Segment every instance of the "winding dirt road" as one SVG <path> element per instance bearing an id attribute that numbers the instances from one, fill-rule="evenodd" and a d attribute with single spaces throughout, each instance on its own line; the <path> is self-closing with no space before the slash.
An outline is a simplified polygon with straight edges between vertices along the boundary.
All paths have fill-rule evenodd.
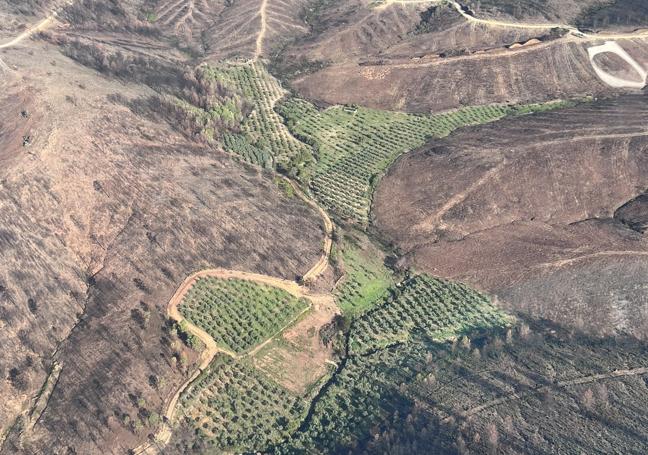
<path id="1" fill-rule="evenodd" d="M 51 25 L 54 21 L 57 13 L 53 13 L 52 15 L 44 19 L 40 22 L 32 27 L 26 30 L 22 33 L 10 41 L 2 44 L 0 44 L 0 49 L 12 47 L 20 43 L 20 42 L 36 33 L 45 29 Z"/>
<path id="2" fill-rule="evenodd" d="M 259 10 L 259 12 L 261 23 L 260 29 L 256 41 L 256 47 L 254 56 L 253 60 L 255 61 L 259 59 L 263 52 L 263 45 L 265 37 L 267 30 L 267 12 L 268 0 L 262 0 Z"/>
<path id="3" fill-rule="evenodd" d="M 217 268 L 197 271 L 186 278 L 178 288 L 167 304 L 167 312 L 168 316 L 179 323 L 183 321 L 186 330 L 202 341 L 205 346 L 199 357 L 200 362 L 198 367 L 178 388 L 170 399 L 163 415 L 164 422 L 156 433 L 153 442 L 147 442 L 132 450 L 135 455 L 148 454 L 157 454 L 161 448 L 170 441 L 172 434 L 171 423 L 175 417 L 180 396 L 210 364 L 213 359 L 219 352 L 237 359 L 253 355 L 269 343 L 278 335 L 292 325 L 316 304 L 330 305 L 334 300 L 333 294 L 316 294 L 311 292 L 307 286 L 285 279 L 249 272 Z M 238 354 L 232 351 L 219 347 L 213 338 L 205 331 L 184 318 L 178 309 L 188 291 L 200 278 L 213 277 L 221 279 L 236 279 L 245 280 L 282 289 L 296 297 L 307 299 L 311 304 L 296 316 L 283 328 L 245 354 Z M 324 210 L 311 199 L 306 196 L 292 181 L 286 179 L 293 188 L 294 192 L 309 205 L 317 209 L 323 221 L 325 233 L 322 255 L 316 264 L 303 276 L 302 281 L 308 283 L 313 281 L 327 269 L 332 243 L 333 224 Z"/>
<path id="4" fill-rule="evenodd" d="M 30 37 L 36 33 L 43 30 L 47 28 L 54 23 L 57 14 L 55 11 L 53 14 L 46 18 L 41 21 L 35 25 L 29 28 L 8 42 L 0 44 L 0 49 L 10 48 L 17 45 L 25 39 Z M 0 59 L 0 74 L 4 74 L 9 72 L 10 70 L 9 66 L 6 65 L 2 59 Z"/>
<path id="5" fill-rule="evenodd" d="M 302 277 L 302 281 L 307 284 L 313 281 L 325 271 L 329 263 L 329 258 L 332 246 L 332 235 L 334 227 L 332 221 L 328 215 L 315 201 L 304 194 L 293 182 L 286 178 L 286 180 L 293 188 L 295 194 L 296 194 L 306 203 L 318 211 L 322 219 L 324 225 L 325 235 L 322 254 L 318 262 Z"/>
<path id="6" fill-rule="evenodd" d="M 0 44 L 0 49 L 12 47 L 18 44 L 25 39 L 30 37 L 38 32 L 42 31 L 46 29 L 55 23 L 58 13 L 56 10 L 52 14 L 26 30 L 8 42 Z M 63 5 L 68 6 L 72 4 L 74 0 L 69 0 Z"/>
<path id="7" fill-rule="evenodd" d="M 639 32 L 611 34 L 590 34 L 583 32 L 573 25 L 556 23 L 538 23 L 534 24 L 521 22 L 511 22 L 486 19 L 482 19 L 475 16 L 470 12 L 464 9 L 462 5 L 456 1 L 450 0 L 449 3 L 457 12 L 470 22 L 480 24 L 496 27 L 511 28 L 519 28 L 533 30 L 547 30 L 555 28 L 561 28 L 569 31 L 572 36 L 587 40 L 612 40 L 627 39 L 648 38 L 648 30 Z"/>
<path id="8" fill-rule="evenodd" d="M 615 41 L 607 41 L 602 45 L 589 47 L 587 50 L 589 56 L 590 62 L 598 77 L 608 85 L 615 88 L 630 88 L 641 89 L 645 86 L 648 75 L 647 71 Z M 600 54 L 605 54 L 607 53 L 615 54 L 624 61 L 634 70 L 641 80 L 632 80 L 619 77 L 607 72 L 596 62 L 595 57 Z"/>
<path id="9" fill-rule="evenodd" d="M 183 321 L 186 330 L 201 340 L 205 347 L 201 353 L 199 366 L 186 381 L 182 383 L 171 398 L 164 413 L 164 423 L 155 436 L 156 442 L 161 445 L 165 445 L 169 442 L 172 435 L 170 424 L 174 419 L 179 399 L 181 395 L 209 365 L 215 356 L 220 352 L 236 359 L 254 355 L 281 333 L 296 322 L 300 317 L 312 308 L 314 303 L 330 302 L 332 296 L 325 294 L 321 295 L 311 293 L 306 287 L 300 286 L 296 282 L 259 274 L 248 272 L 217 268 L 198 271 L 186 278 L 174 294 L 168 304 L 167 309 L 168 316 L 179 323 Z M 185 319 L 180 312 L 178 308 L 187 293 L 198 280 L 207 277 L 213 277 L 221 279 L 235 279 L 246 280 L 282 289 L 296 297 L 308 299 L 312 303 L 297 315 L 281 329 L 245 354 L 239 354 L 219 346 L 207 332 Z M 156 448 L 150 443 L 146 443 L 133 451 L 137 454 L 156 453 Z"/>

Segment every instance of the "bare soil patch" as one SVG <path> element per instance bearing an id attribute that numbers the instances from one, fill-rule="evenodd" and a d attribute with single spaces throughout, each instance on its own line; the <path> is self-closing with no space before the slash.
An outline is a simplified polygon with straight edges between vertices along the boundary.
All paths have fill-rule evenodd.
<path id="1" fill-rule="evenodd" d="M 608 52 L 596 55 L 594 58 L 594 62 L 602 68 L 603 70 L 612 75 L 619 78 L 629 80 L 635 82 L 644 82 L 644 78 L 631 67 L 619 56 Z"/>
<path id="2" fill-rule="evenodd" d="M 328 299 L 321 299 L 315 302 L 313 307 L 306 316 L 276 339 L 260 350 L 254 356 L 254 365 L 263 371 L 286 388 L 301 395 L 326 374 L 329 368 L 327 364 L 332 358 L 332 350 L 321 342 L 319 332 L 322 327 L 330 322 L 335 314 L 340 314 L 332 296 Z"/>

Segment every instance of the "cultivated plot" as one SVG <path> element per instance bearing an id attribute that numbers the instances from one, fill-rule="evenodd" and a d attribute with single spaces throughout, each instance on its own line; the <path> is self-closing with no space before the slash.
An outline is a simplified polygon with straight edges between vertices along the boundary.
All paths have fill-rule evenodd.
<path id="1" fill-rule="evenodd" d="M 283 290 L 245 280 L 231 279 L 224 280 L 211 277 L 199 279 L 188 292 L 179 308 L 180 312 L 188 321 L 204 330 L 223 348 L 238 353 L 244 353 L 272 336 L 309 308 L 307 299 L 298 298 Z"/>
<path id="2" fill-rule="evenodd" d="M 446 136 L 458 128 L 492 122 L 508 115 L 521 114 L 561 107 L 564 103 L 552 103 L 517 106 L 505 105 L 495 105 L 468 107 L 446 113 L 431 115 L 420 115 L 378 110 L 354 106 L 335 106 L 320 111 L 311 103 L 298 99 L 289 99 L 277 109 L 283 115 L 290 130 L 297 136 L 314 145 L 316 159 L 310 186 L 315 196 L 322 205 L 343 219 L 366 225 L 369 221 L 369 215 L 373 185 L 398 155 L 423 145 L 431 137 L 439 138 Z"/>
<path id="3" fill-rule="evenodd" d="M 270 444 L 278 441 L 294 431 L 299 418 L 304 411 L 305 402 L 301 398 L 276 383 L 243 360 L 238 361 L 224 355 L 219 355 L 181 398 L 182 413 L 181 424 L 193 430 L 199 443 L 212 450 L 244 452 L 263 450 Z"/>
<path id="4" fill-rule="evenodd" d="M 307 159 L 310 155 L 309 147 L 292 136 L 274 109 L 275 104 L 287 94 L 275 78 L 270 75 L 264 65 L 259 62 L 225 64 L 214 68 L 214 77 L 218 80 L 241 93 L 244 99 L 252 106 L 252 110 L 241 126 L 242 132 L 238 134 L 230 134 L 225 136 L 225 149 L 240 156 L 245 160 L 257 164 L 268 167 L 293 160 Z"/>
<path id="5" fill-rule="evenodd" d="M 480 329 L 490 329 L 507 326 L 513 320 L 494 306 L 488 297 L 473 290 L 464 285 L 434 278 L 424 275 L 419 275 L 407 280 L 392 291 L 392 296 L 357 320 L 349 340 L 350 352 L 360 353 L 397 343 L 407 342 L 414 335 L 422 335 L 438 341 L 444 341 Z"/>

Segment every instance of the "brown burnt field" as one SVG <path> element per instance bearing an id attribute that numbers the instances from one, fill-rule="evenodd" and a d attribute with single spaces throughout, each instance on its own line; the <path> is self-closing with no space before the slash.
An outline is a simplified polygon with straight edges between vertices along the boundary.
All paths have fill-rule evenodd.
<path id="1" fill-rule="evenodd" d="M 648 107 L 644 94 L 591 103 L 559 111 L 516 118 L 491 126 L 472 128 L 399 159 L 381 183 L 373 201 L 377 227 L 406 255 L 405 263 L 433 274 L 467 282 L 495 294 L 506 308 L 601 333 L 624 331 L 640 336 L 644 336 L 648 321 L 645 316 L 647 247 L 646 239 L 635 225 L 645 218 L 645 204 L 635 199 L 647 189 Z M 633 207 L 617 210 L 634 200 Z"/>
<path id="2" fill-rule="evenodd" d="M 193 356 L 169 330 L 164 307 L 178 285 L 191 272 L 210 265 L 258 272 L 291 279 L 305 272 L 319 258 L 322 228 L 318 212 L 298 198 L 286 198 L 269 172 L 239 163 L 219 150 L 191 140 L 165 122 L 154 121 L 127 107 L 130 102 L 156 93 L 146 85 L 108 78 L 67 58 L 54 45 L 26 40 L 23 48 L 5 50 L 1 57 L 10 69 L 0 80 L 4 97 L 0 140 L 3 145 L 0 217 L 3 221 L 0 314 L 5 353 L 0 360 L 0 426 L 5 439 L 2 453 L 16 453 L 19 447 L 31 453 L 64 453 L 69 446 L 79 453 L 122 453 L 138 444 L 145 430 L 133 434 L 125 422 L 139 420 L 152 430 L 145 418 L 159 408 L 190 370 Z M 54 364 L 63 365 L 42 414 L 27 415 Z"/>
<path id="3" fill-rule="evenodd" d="M 648 328 L 648 99 L 645 92 L 610 86 L 599 77 L 587 49 L 614 40 L 639 67 L 648 69 L 645 8 L 634 0 L 599 3 L 570 1 L 392 2 L 308 0 L 0 0 L 0 335 L 0 454 L 211 453 L 221 451 L 300 453 L 415 453 L 431 447 L 439 453 L 457 453 L 467 446 L 477 453 L 494 453 L 498 434 L 505 453 L 528 453 L 560 447 L 643 452 L 646 393 L 645 333 Z M 169 303 L 187 277 L 212 269 L 268 280 L 318 296 L 309 308 L 267 335 L 246 357 L 218 355 L 169 313 Z M 378 170 L 368 176 L 362 202 L 369 225 L 327 214 L 310 192 L 310 172 L 338 161 L 338 137 L 358 153 L 357 167 L 371 154 Z M 394 147 L 408 138 L 395 128 L 387 138 L 380 123 L 401 115 L 417 119 L 462 107 L 490 109 L 493 104 L 512 115 L 493 117 L 493 124 L 463 128 L 474 121 L 457 122 L 458 130 L 413 151 Z M 641 85 L 641 75 L 620 55 L 607 52 L 593 59 L 610 77 Z M 572 441 L 548 417 L 563 412 L 590 442 Z M 503 409 L 508 402 L 541 410 L 506 420 Z M 548 102 L 550 112 L 521 115 L 523 104 Z M 288 116 L 290 104 L 309 107 L 310 120 Z M 368 129 L 384 155 L 366 146 Z M 236 327 L 254 326 L 254 317 L 246 315 Z M 520 365 L 516 359 L 529 355 L 538 362 Z M 595 359 L 585 365 L 573 359 L 581 355 Z M 212 328 L 219 322 L 195 316 Z M 449 394 L 445 382 L 461 384 Z M 564 445 L 551 446 L 552 433 Z M 630 397 L 640 405 L 623 407 Z"/>
<path id="4" fill-rule="evenodd" d="M 289 0 L 281 2 L 262 0 L 227 1 L 215 0 L 167 0 L 158 2 L 150 1 L 151 7 L 147 17 L 165 33 L 176 38 L 181 45 L 185 46 L 194 53 L 206 54 L 215 59 L 236 58 L 256 58 L 296 36 L 305 34 L 308 30 L 300 19 L 300 12 L 306 3 L 302 0 Z"/>
<path id="5" fill-rule="evenodd" d="M 318 17 L 324 30 L 286 48 L 283 53 L 284 69 L 294 88 L 305 96 L 329 104 L 358 104 L 381 109 L 425 112 L 452 109 L 471 104 L 485 104 L 499 102 L 517 103 L 589 95 L 609 95 L 617 92 L 598 78 L 588 59 L 587 48 L 613 38 L 616 28 L 605 29 L 597 40 L 597 34 L 578 36 L 568 31 L 578 21 L 566 11 L 575 11 L 586 6 L 564 5 L 561 9 L 566 17 L 553 15 L 548 18 L 538 18 L 532 14 L 526 17 L 530 28 L 516 27 L 499 26 L 497 21 L 516 21 L 506 14 L 495 16 L 494 24 L 469 21 L 449 5 L 414 4 L 410 5 L 395 3 L 383 8 L 341 6 Z M 618 42 L 641 65 L 648 65 L 647 37 L 642 31 Z M 612 73 L 627 71 L 623 61 L 607 65 Z M 347 16 L 354 17 L 350 22 L 337 20 Z M 302 62 L 301 71 L 296 70 L 294 62 Z"/>

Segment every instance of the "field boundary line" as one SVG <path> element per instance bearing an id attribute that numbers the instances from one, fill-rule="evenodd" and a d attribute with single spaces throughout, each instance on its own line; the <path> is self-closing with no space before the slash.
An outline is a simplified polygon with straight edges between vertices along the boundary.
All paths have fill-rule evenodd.
<path id="1" fill-rule="evenodd" d="M 320 294 L 312 293 L 307 286 L 299 284 L 298 282 L 256 273 L 220 268 L 211 268 L 197 271 L 187 276 L 176 290 L 167 304 L 167 315 L 178 323 L 184 321 L 186 330 L 198 338 L 205 344 L 205 348 L 200 354 L 200 363 L 198 367 L 178 388 L 167 405 L 163 415 L 163 423 L 154 436 L 154 441 L 148 441 L 132 450 L 135 455 L 159 453 L 160 447 L 169 443 L 172 435 L 171 423 L 175 416 L 179 399 L 182 393 L 193 384 L 196 379 L 206 370 L 213 359 L 219 353 L 223 353 L 237 360 L 254 355 L 314 307 L 317 302 L 335 299 L 332 293 Z M 280 330 L 246 353 L 238 354 L 230 350 L 220 347 L 212 337 L 204 330 L 196 326 L 182 316 L 178 309 L 187 293 L 198 280 L 207 277 L 212 277 L 220 279 L 236 279 L 249 281 L 281 289 L 296 297 L 307 299 L 310 305 L 293 318 Z M 332 244 L 333 223 L 325 212 L 316 202 L 309 198 L 290 180 L 286 178 L 298 197 L 312 207 L 317 209 L 323 220 L 325 233 L 324 250 L 317 263 L 302 276 L 302 282 L 307 283 L 315 279 L 327 269 Z"/>

